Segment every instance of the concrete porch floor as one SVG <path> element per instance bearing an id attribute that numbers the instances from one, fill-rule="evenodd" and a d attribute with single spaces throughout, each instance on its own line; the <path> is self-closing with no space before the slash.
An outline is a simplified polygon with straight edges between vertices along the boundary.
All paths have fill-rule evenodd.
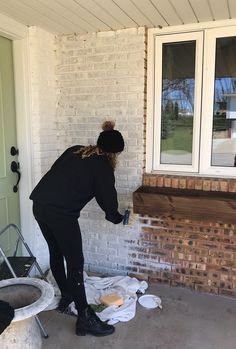
<path id="1" fill-rule="evenodd" d="M 106 337 L 95 337 L 88 335 L 81 337 L 75 335 L 74 330 L 76 318 L 68 315 L 60 314 L 55 311 L 42 312 L 39 316 L 49 335 L 49 339 L 43 339 L 43 349 L 96 349 L 188 349 L 236 349 L 236 299 L 200 293 L 186 289 L 180 288 L 173 288 L 165 285 L 157 284 L 150 284 L 146 294 L 154 294 L 162 298 L 163 309 L 146 309 L 137 303 L 137 310 L 135 318 L 125 323 L 119 323 L 115 325 L 116 330 L 114 334 Z"/>

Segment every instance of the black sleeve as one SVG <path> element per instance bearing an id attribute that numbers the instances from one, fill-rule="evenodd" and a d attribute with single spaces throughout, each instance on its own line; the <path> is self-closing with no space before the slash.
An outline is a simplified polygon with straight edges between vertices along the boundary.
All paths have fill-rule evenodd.
<path id="1" fill-rule="evenodd" d="M 102 163 L 96 172 L 95 181 L 95 198 L 98 204 L 105 213 L 105 219 L 115 224 L 121 223 L 123 219 L 123 215 L 118 212 L 118 208 L 117 193 L 115 187 L 115 181 L 114 172 L 110 164 L 106 163 Z"/>
<path id="2" fill-rule="evenodd" d="M 59 157 L 53 164 L 51 168 L 52 168 L 62 161 L 65 158 L 70 154 L 73 152 L 74 152 L 80 149 L 83 146 L 77 145 L 70 147 L 63 152 Z"/>

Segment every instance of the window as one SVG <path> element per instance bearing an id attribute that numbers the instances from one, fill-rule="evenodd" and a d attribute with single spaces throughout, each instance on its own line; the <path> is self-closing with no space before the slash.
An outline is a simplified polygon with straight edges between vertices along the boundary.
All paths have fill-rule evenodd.
<path id="1" fill-rule="evenodd" d="M 148 89 L 148 142 L 149 146 L 148 171 L 169 171 L 215 175 L 223 175 L 236 176 L 236 59 L 236 27 L 201 30 L 185 33 L 162 35 L 153 35 L 154 54 L 149 55 L 149 70 L 154 74 L 149 74 Z"/>

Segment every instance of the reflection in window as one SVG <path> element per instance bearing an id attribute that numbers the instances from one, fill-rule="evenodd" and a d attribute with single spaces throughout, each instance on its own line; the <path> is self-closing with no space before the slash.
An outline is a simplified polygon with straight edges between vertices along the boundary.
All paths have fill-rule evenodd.
<path id="1" fill-rule="evenodd" d="M 214 98 L 213 121 L 212 144 L 212 149 L 211 164 L 214 166 L 226 166 L 231 167 L 235 166 L 236 144 L 236 63 L 235 59 L 236 55 L 236 37 L 226 37 L 216 39 L 216 56 L 215 75 Z"/>
<path id="2" fill-rule="evenodd" d="M 163 44 L 162 65 L 162 76 L 161 133 L 161 164 L 177 164 L 192 165 L 192 160 L 193 127 L 194 105 L 195 70 L 195 57 L 196 41 L 188 41 L 186 42 L 175 42 Z"/>

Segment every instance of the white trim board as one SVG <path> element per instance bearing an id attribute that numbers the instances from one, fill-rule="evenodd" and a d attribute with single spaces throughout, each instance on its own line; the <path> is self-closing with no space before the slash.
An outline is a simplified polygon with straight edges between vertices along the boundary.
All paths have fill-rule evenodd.
<path id="1" fill-rule="evenodd" d="M 0 35 L 8 38 L 9 39 L 14 40 L 21 39 L 27 36 L 28 32 L 28 27 L 4 15 L 0 14 Z"/>

